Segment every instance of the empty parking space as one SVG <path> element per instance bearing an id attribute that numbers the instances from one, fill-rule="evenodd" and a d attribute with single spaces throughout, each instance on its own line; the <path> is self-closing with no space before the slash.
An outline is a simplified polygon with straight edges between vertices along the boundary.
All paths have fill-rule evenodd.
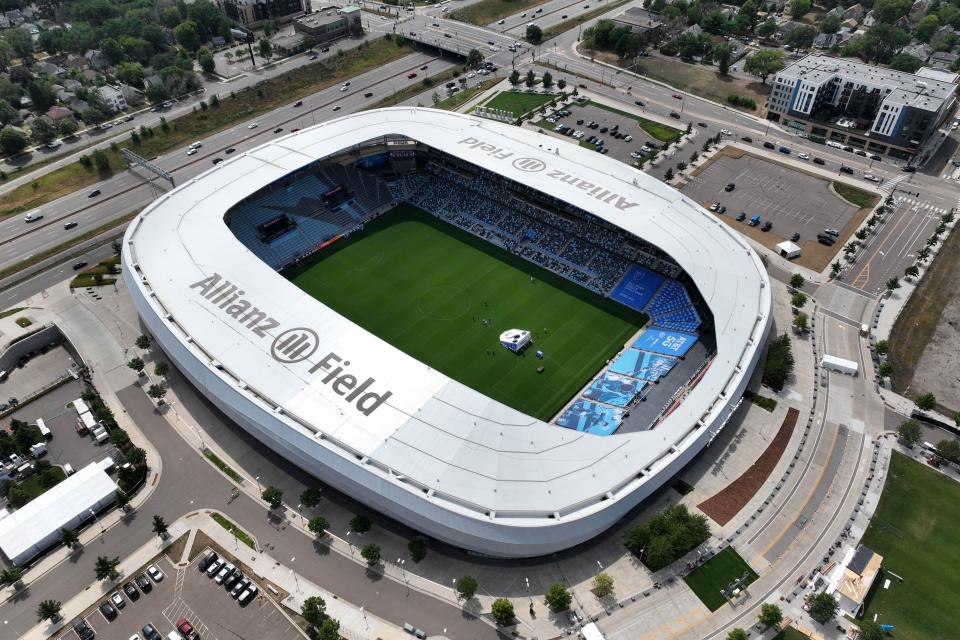
<path id="1" fill-rule="evenodd" d="M 832 181 L 790 166 L 729 147 L 717 154 L 694 175 L 682 189 L 684 194 L 708 208 L 715 202 L 727 208 L 721 219 L 740 231 L 769 248 L 784 240 L 799 236 L 796 242 L 804 251 L 798 262 L 817 270 L 823 269 L 860 222 L 867 211 L 839 197 L 833 190 Z M 817 236 L 827 229 L 837 230 L 838 237 L 834 247 L 826 247 L 818 243 Z M 766 221 L 773 226 L 766 232 L 760 231 Z M 748 224 L 756 215 L 760 222 L 753 227 Z M 735 185 L 730 192 L 725 189 L 730 184 Z"/>

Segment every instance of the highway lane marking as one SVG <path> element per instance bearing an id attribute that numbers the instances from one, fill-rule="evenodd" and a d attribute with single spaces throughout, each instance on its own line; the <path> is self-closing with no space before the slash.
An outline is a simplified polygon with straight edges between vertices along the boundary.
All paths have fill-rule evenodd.
<path id="1" fill-rule="evenodd" d="M 905 211 L 895 223 L 893 227 L 888 229 L 883 241 L 880 246 L 875 248 L 873 253 L 864 268 L 857 275 L 854 279 L 854 284 L 858 281 L 863 273 L 870 267 L 877 256 L 877 253 L 883 249 L 889 241 L 891 236 L 900 226 L 906 222 L 907 216 Z M 893 215 L 897 212 L 893 212 L 889 215 Z"/>

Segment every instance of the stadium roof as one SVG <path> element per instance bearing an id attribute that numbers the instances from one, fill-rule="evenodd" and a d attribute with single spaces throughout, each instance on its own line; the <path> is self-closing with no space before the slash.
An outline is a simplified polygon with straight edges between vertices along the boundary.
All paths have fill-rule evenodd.
<path id="1" fill-rule="evenodd" d="M 350 452 L 353 461 L 392 482 L 471 513 L 493 512 L 518 518 L 587 513 L 636 489 L 639 469 L 650 476 L 702 434 L 701 428 L 723 426 L 736 399 L 736 387 L 749 375 L 769 325 L 770 295 L 766 273 L 759 259 L 736 232 L 672 188 L 620 162 L 537 132 L 464 115 L 421 108 L 392 108 L 349 115 L 272 141 L 218 165 L 156 201 L 127 229 L 125 261 L 139 272 L 137 283 L 156 312 L 212 372 L 318 442 Z M 708 370 L 683 403 L 653 431 L 601 437 L 546 424 L 492 400 L 430 368 L 350 322 L 281 277 L 236 239 L 222 220 L 235 203 L 305 165 L 369 141 L 402 135 L 563 199 L 649 241 L 670 254 L 691 277 L 714 315 L 718 354 Z M 351 363 L 346 370 L 360 381 L 374 378 L 366 391 L 390 395 L 368 415 L 357 407 L 356 398 L 335 393 L 321 368 L 330 353 Z M 224 313 L 214 287 L 228 282 L 241 290 L 241 297 L 270 316 L 262 336 Z M 307 361 L 285 364 L 274 357 L 272 347 L 298 335 L 295 331 L 278 340 L 285 331 L 301 327 L 313 330 L 321 343 Z"/>

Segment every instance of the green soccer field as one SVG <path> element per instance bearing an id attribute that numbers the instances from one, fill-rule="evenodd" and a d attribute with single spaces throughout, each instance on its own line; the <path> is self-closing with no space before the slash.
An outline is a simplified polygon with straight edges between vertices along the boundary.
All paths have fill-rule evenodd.
<path id="1" fill-rule="evenodd" d="M 488 396 L 532 416 L 548 421 L 646 321 L 646 316 L 597 295 L 409 205 L 401 205 L 366 226 L 364 230 L 323 250 L 311 263 L 285 275 L 301 289 L 360 326 L 431 367 Z M 531 330 L 535 337 L 525 356 L 510 353 L 498 344 L 500 332 L 511 328 Z M 545 353 L 542 361 L 533 355 L 537 348 Z"/>
<path id="2" fill-rule="evenodd" d="M 957 638 L 960 627 L 960 609 L 956 608 L 957 596 L 960 591 L 960 546 L 956 542 L 956 530 L 960 517 L 960 483 L 894 451 L 881 498 L 869 526 L 861 542 L 884 557 L 881 570 L 867 599 L 863 618 L 869 620 L 878 613 L 878 623 L 895 625 L 894 637 L 903 640 L 924 640 L 938 638 Z M 891 579 L 890 589 L 882 589 L 885 579 Z M 902 583 L 892 574 L 903 577 Z"/>
<path id="3" fill-rule="evenodd" d="M 748 577 L 745 583 L 747 585 L 756 580 L 757 575 L 736 551 L 731 547 L 726 547 L 709 560 L 684 577 L 685 582 L 711 611 L 717 610 L 727 602 L 721 591 L 746 572 Z"/>

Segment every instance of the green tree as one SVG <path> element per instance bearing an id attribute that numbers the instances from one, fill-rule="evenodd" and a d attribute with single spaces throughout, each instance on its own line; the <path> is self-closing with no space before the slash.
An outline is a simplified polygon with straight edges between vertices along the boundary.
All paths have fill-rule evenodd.
<path id="1" fill-rule="evenodd" d="M 889 279 L 886 283 L 886 288 L 891 291 L 900 288 L 900 283 L 898 277 L 894 277 Z"/>
<path id="2" fill-rule="evenodd" d="M 807 300 L 807 296 L 801 292 L 796 292 L 792 297 L 791 302 L 794 307 L 801 308 L 806 304 Z"/>
<path id="3" fill-rule="evenodd" d="M 535 83 L 535 75 L 533 70 L 528 70 L 525 80 L 525 84 L 528 88 L 532 88 Z"/>
<path id="4" fill-rule="evenodd" d="M 499 626 L 508 626 L 514 623 L 515 617 L 514 609 L 512 603 L 505 598 L 497 598 L 492 604 L 491 609 L 491 615 Z"/>
<path id="5" fill-rule="evenodd" d="M 790 279 L 790 286 L 795 289 L 799 289 L 803 287 L 805 283 L 804 277 L 799 273 L 793 273 Z"/>
<path id="6" fill-rule="evenodd" d="M 24 573 L 24 570 L 20 567 L 13 565 L 0 572 L 0 585 L 7 586 L 11 586 L 19 587 Z"/>
<path id="7" fill-rule="evenodd" d="M 748 33 L 752 31 L 757 22 L 758 16 L 757 17 L 758 8 L 754 0 L 745 0 L 738 11 L 735 19 L 733 25 L 736 30 L 741 33 Z"/>
<path id="8" fill-rule="evenodd" d="M 361 555 L 369 566 L 375 566 L 379 564 L 381 560 L 381 550 L 379 545 L 371 543 L 363 546 L 361 550 Z"/>
<path id="9" fill-rule="evenodd" d="M 44 145 L 53 141 L 57 135 L 57 130 L 45 117 L 39 117 L 34 119 L 31 125 L 31 137 L 34 143 L 38 145 Z"/>
<path id="10" fill-rule="evenodd" d="M 261 58 L 268 59 L 273 55 L 273 51 L 271 42 L 266 38 L 262 38 L 259 42 L 259 48 L 258 52 Z"/>
<path id="11" fill-rule="evenodd" d="M 60 537 L 61 541 L 64 545 L 68 547 L 72 547 L 79 542 L 79 535 L 75 530 L 66 528 L 60 528 Z"/>
<path id="12" fill-rule="evenodd" d="M 164 361 L 160 361 L 155 364 L 154 371 L 155 375 L 162 377 L 168 376 L 169 370 L 169 364 Z"/>
<path id="13" fill-rule="evenodd" d="M 8 127 L 0 131 L 0 148 L 6 155 L 14 155 L 19 153 L 25 149 L 28 145 L 28 141 L 25 135 L 17 129 Z"/>
<path id="14" fill-rule="evenodd" d="M 469 601 L 476 593 L 478 589 L 478 582 L 473 576 L 465 575 L 457 580 L 455 589 L 457 594 L 458 600 Z"/>
<path id="15" fill-rule="evenodd" d="M 925 64 L 921 59 L 905 52 L 898 52 L 891 57 L 889 63 L 890 68 L 909 73 L 914 73 Z"/>
<path id="16" fill-rule="evenodd" d="M 789 5 L 789 14 L 795 19 L 801 18 L 809 12 L 811 8 L 811 0 L 790 0 Z"/>
<path id="17" fill-rule="evenodd" d="M 515 87 L 520 84 L 520 73 L 515 68 L 510 75 L 508 79 L 509 83 Z"/>
<path id="18" fill-rule="evenodd" d="M 371 529 L 372 525 L 369 519 L 360 515 L 358 515 L 351 519 L 350 524 L 351 531 L 362 534 L 367 532 Z"/>
<path id="19" fill-rule="evenodd" d="M 163 517 L 159 515 L 153 515 L 153 523 L 152 530 L 159 538 L 163 539 L 167 536 L 168 532 L 168 526 Z"/>
<path id="20" fill-rule="evenodd" d="M 670 181 L 674 178 L 674 174 L 672 168 L 668 168 L 664 176 L 664 180 L 669 182 Z"/>
<path id="21" fill-rule="evenodd" d="M 558 89 L 562 92 L 565 88 L 567 85 L 567 81 L 562 78 L 557 81 L 557 85 Z"/>
<path id="22" fill-rule="evenodd" d="M 780 624 L 783 619 L 783 614 L 780 608 L 774 604 L 762 604 L 759 616 L 759 623 L 765 627 L 774 627 Z"/>
<path id="23" fill-rule="evenodd" d="M 866 619 L 857 621 L 859 628 L 859 632 L 858 640 L 883 640 L 886 636 L 885 632 L 881 629 L 880 625 L 868 619 Z"/>
<path id="24" fill-rule="evenodd" d="M 120 563 L 119 557 L 98 556 L 98 557 L 95 563 L 95 574 L 97 580 L 105 580 L 118 575 L 116 570 Z"/>
<path id="25" fill-rule="evenodd" d="M 62 603 L 58 600 L 48 599 L 40 602 L 37 611 L 37 616 L 38 622 L 42 622 L 48 620 L 55 622 L 60 618 L 60 614 L 62 607 Z"/>
<path id="26" fill-rule="evenodd" d="M 882 377 L 890 377 L 892 374 L 894 369 L 891 362 L 887 361 L 880 364 L 878 370 L 879 375 Z"/>
<path id="27" fill-rule="evenodd" d="M 880 340 L 874 345 L 875 352 L 879 355 L 883 355 L 889 352 L 889 345 L 887 340 Z"/>
<path id="28" fill-rule="evenodd" d="M 73 136 L 79 128 L 77 122 L 72 118 L 63 118 L 58 124 L 58 132 L 60 136 L 68 138 Z"/>
<path id="29" fill-rule="evenodd" d="M 598 598 L 603 598 L 613 593 L 614 589 L 614 579 L 608 574 L 604 572 L 600 572 L 593 578 L 592 590 Z"/>
<path id="30" fill-rule="evenodd" d="M 116 506 L 122 510 L 130 503 L 130 498 L 125 492 L 118 488 L 115 492 L 115 502 Z"/>
<path id="31" fill-rule="evenodd" d="M 913 35 L 919 40 L 928 44 L 934 33 L 940 28 L 940 21 L 937 15 L 933 14 L 928 14 L 921 19 L 914 28 Z"/>
<path id="32" fill-rule="evenodd" d="M 954 440 L 941 440 L 936 444 L 935 449 L 938 456 L 955 464 L 960 464 L 960 441 Z"/>
<path id="33" fill-rule="evenodd" d="M 719 10 L 713 10 L 702 18 L 700 25 L 706 32 L 716 35 L 722 35 L 727 32 L 729 25 L 725 14 Z"/>
<path id="34" fill-rule="evenodd" d="M 413 561 L 417 563 L 424 559 L 427 553 L 427 546 L 425 541 L 421 539 L 413 539 L 408 544 L 408 550 Z"/>
<path id="35" fill-rule="evenodd" d="M 714 47 L 714 58 L 717 63 L 719 74 L 725 76 L 728 74 L 730 63 L 732 56 L 732 48 L 729 44 L 723 43 Z"/>
<path id="36" fill-rule="evenodd" d="M 318 538 L 322 538 L 325 536 L 330 525 L 326 518 L 322 516 L 315 516 L 308 521 L 308 529 Z"/>
<path id="37" fill-rule="evenodd" d="M 525 35 L 525 39 L 532 44 L 540 44 L 542 41 L 543 33 L 540 27 L 533 25 L 528 25 L 526 29 Z"/>
<path id="38" fill-rule="evenodd" d="M 811 47 L 817 35 L 817 30 L 814 26 L 804 25 L 793 28 L 786 36 L 784 42 L 788 45 L 796 49 L 807 49 Z"/>
<path id="39" fill-rule="evenodd" d="M 829 34 L 833 34 L 838 32 L 841 26 L 841 21 L 840 17 L 827 13 L 821 21 L 820 28 L 821 33 Z"/>
<path id="40" fill-rule="evenodd" d="M 142 467 L 146 461 L 146 452 L 143 448 L 137 447 L 132 447 L 126 454 L 127 462 L 136 467 Z"/>
<path id="41" fill-rule="evenodd" d="M 301 615 L 309 624 L 316 626 L 322 622 L 326 614 L 325 603 L 324 599 L 319 596 L 312 596 L 304 599 L 301 609 Z"/>
<path id="42" fill-rule="evenodd" d="M 734 628 L 727 633 L 726 640 L 748 640 L 749 637 L 745 631 L 741 628 Z"/>
<path id="43" fill-rule="evenodd" d="M 889 61 L 892 54 L 910 42 L 910 35 L 905 31 L 886 23 L 879 23 L 870 28 L 860 42 L 862 54 L 869 60 L 885 63 Z"/>
<path id="44" fill-rule="evenodd" d="M 340 624 L 338 621 L 332 618 L 324 619 L 319 628 L 316 636 L 317 640 L 339 640 L 340 636 L 339 632 Z"/>
<path id="45" fill-rule="evenodd" d="M 271 485 L 263 489 L 261 497 L 266 502 L 267 502 L 272 510 L 279 509 L 282 504 L 283 495 L 282 490 L 277 487 Z"/>
<path id="46" fill-rule="evenodd" d="M 770 342 L 768 349 L 762 377 L 763 382 L 776 391 L 782 390 L 793 370 L 794 362 L 789 337 L 785 333 Z"/>
<path id="47" fill-rule="evenodd" d="M 551 610 L 555 612 L 563 611 L 569 608 L 572 598 L 571 594 L 562 583 L 554 583 L 548 589 L 544 597 L 546 603 Z"/>
<path id="48" fill-rule="evenodd" d="M 215 72 L 216 66 L 215 60 L 211 53 L 204 47 L 201 47 L 198 53 L 197 58 L 198 63 L 202 71 L 207 74 L 212 74 Z"/>
<path id="49" fill-rule="evenodd" d="M 796 315 L 793 320 L 793 325 L 798 332 L 803 333 L 807 331 L 808 327 L 808 316 L 804 313 L 801 312 Z"/>
<path id="50" fill-rule="evenodd" d="M 553 84 L 553 80 L 551 72 L 545 71 L 542 76 L 542 84 L 543 88 L 547 89 L 551 88 Z"/>
<path id="51" fill-rule="evenodd" d="M 484 58 L 481 52 L 477 49 L 473 47 L 468 53 L 466 60 L 466 64 L 468 67 L 475 68 L 479 66 L 483 62 Z"/>
<path id="52" fill-rule="evenodd" d="M 821 592 L 810 596 L 807 600 L 809 607 L 809 614 L 814 620 L 821 624 L 825 624 L 836 616 L 838 608 L 838 604 L 836 599 L 831 595 L 825 592 Z"/>
<path id="53" fill-rule="evenodd" d="M 747 57 L 744 64 L 744 70 L 750 74 L 760 78 L 764 84 L 767 77 L 780 71 L 785 67 L 785 57 L 782 51 L 770 49 L 766 49 L 757 52 Z"/>
<path id="54" fill-rule="evenodd" d="M 769 37 L 774 34 L 777 30 L 778 26 L 776 22 L 772 17 L 768 17 L 758 28 L 757 34 L 764 38 Z"/>
<path id="55" fill-rule="evenodd" d="M 167 391 L 166 387 L 160 384 L 151 384 L 147 390 L 147 394 L 156 401 L 160 401 L 165 395 Z"/>
<path id="56" fill-rule="evenodd" d="M 873 6 L 873 12 L 876 19 L 879 22 L 891 24 L 908 13 L 912 5 L 912 0 L 876 0 Z"/>
<path id="57" fill-rule="evenodd" d="M 911 265 L 906 268 L 904 272 L 906 277 L 916 277 L 919 273 L 919 268 L 915 265 Z"/>
<path id="58" fill-rule="evenodd" d="M 321 500 L 321 492 L 315 488 L 306 488 L 300 495 L 300 504 L 305 507 L 312 508 L 318 505 Z"/>
<path id="59" fill-rule="evenodd" d="M 127 364 L 128 367 L 138 372 L 138 373 L 143 371 L 145 367 L 145 363 L 142 359 L 138 357 L 133 357 Z"/>
<path id="60" fill-rule="evenodd" d="M 151 342 L 150 337 L 144 334 L 138 337 L 135 342 L 135 346 L 143 350 L 149 349 Z"/>

